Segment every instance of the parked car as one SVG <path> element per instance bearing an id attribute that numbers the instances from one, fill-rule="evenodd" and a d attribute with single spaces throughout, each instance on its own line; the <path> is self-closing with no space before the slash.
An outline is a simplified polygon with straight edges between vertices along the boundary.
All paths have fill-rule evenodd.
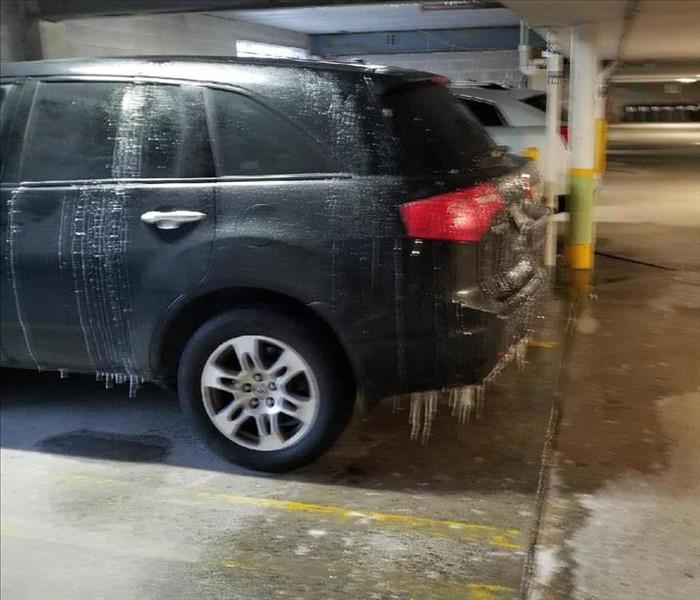
<path id="1" fill-rule="evenodd" d="M 385 396 L 480 382 L 491 371 L 507 348 L 522 337 L 531 299 L 541 285 L 540 248 L 544 210 L 536 197 L 536 173 L 529 161 L 500 152 L 437 77 L 426 73 L 321 62 L 152 57 L 31 62 L 3 65 L 2 72 L 2 346 L 2 366 L 95 374 L 107 383 L 150 381 L 177 389 L 182 407 L 199 433 L 226 459 L 257 470 L 278 471 L 301 466 L 327 449 L 347 424 L 356 396 L 369 408 Z"/>
<path id="2" fill-rule="evenodd" d="M 544 169 L 547 149 L 545 127 L 546 95 L 534 90 L 508 89 L 499 89 L 494 86 L 485 87 L 477 86 L 464 86 L 455 84 L 451 86 L 452 90 L 485 128 L 497 143 L 509 147 L 513 152 L 520 153 L 533 154 L 540 170 Z M 558 170 L 556 193 L 561 198 L 568 194 L 568 146 L 568 128 L 564 121 L 557 142 L 556 150 Z"/>

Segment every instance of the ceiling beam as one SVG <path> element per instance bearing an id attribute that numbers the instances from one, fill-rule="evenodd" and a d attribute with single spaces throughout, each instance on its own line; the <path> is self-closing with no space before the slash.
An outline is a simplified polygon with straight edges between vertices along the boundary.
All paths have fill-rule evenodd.
<path id="1" fill-rule="evenodd" d="M 680 79 L 700 81 L 700 61 L 688 62 L 666 61 L 668 62 L 657 62 L 645 64 L 625 63 L 620 67 L 614 71 L 610 77 L 610 81 L 617 83 L 669 82 L 676 81 Z"/>
<path id="2" fill-rule="evenodd" d="M 323 2 L 304 0 L 144 0 L 26 0 L 31 13 L 45 20 L 58 21 L 71 18 L 133 15 L 155 13 L 206 12 L 222 10 L 287 8 L 324 5 L 359 4 L 367 3 L 367 0 L 332 0 Z"/>
<path id="3" fill-rule="evenodd" d="M 439 30 L 401 31 L 329 34 L 312 35 L 312 53 L 324 57 L 363 54 L 387 54 L 462 51 L 505 49 L 517 49 L 519 41 L 519 27 L 495 27 L 493 28 L 475 28 Z M 544 41 L 535 34 L 531 44 L 544 48 Z"/>

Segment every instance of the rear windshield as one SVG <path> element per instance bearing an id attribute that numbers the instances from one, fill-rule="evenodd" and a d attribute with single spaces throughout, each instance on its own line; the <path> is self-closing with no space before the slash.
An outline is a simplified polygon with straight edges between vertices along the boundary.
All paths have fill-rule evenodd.
<path id="1" fill-rule="evenodd" d="M 528 105 L 541 111 L 542 112 L 546 112 L 547 100 L 546 94 L 538 94 L 519 100 Z M 562 123 L 566 123 L 568 120 L 568 111 L 566 105 L 562 106 L 561 119 Z"/>
<path id="2" fill-rule="evenodd" d="M 521 102 L 533 107 L 543 112 L 547 111 L 546 110 L 546 94 L 537 94 L 521 100 Z"/>
<path id="3" fill-rule="evenodd" d="M 391 120 L 393 133 L 399 140 L 402 168 L 406 172 L 412 174 L 473 172 L 478 167 L 479 161 L 494 145 L 492 139 L 466 108 L 444 86 L 425 83 L 419 83 L 399 87 L 386 93 L 383 102 L 385 115 Z"/>

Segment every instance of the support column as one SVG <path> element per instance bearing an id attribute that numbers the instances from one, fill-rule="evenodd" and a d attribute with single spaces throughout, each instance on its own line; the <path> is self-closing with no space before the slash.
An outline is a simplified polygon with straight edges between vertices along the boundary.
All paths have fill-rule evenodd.
<path id="1" fill-rule="evenodd" d="M 547 49 L 544 55 L 547 62 L 546 74 L 547 78 L 546 89 L 547 100 L 546 109 L 546 138 L 544 162 L 544 168 L 545 196 L 547 205 L 552 212 L 547 224 L 544 262 L 548 266 L 556 265 L 557 224 L 553 215 L 557 205 L 557 184 L 560 176 L 559 169 L 562 158 L 559 154 L 559 148 L 561 101 L 561 80 L 563 76 L 562 58 L 553 42 L 553 37 L 550 33 L 547 37 Z"/>
<path id="2" fill-rule="evenodd" d="M 571 107 L 570 112 L 571 167 L 570 172 L 570 192 L 569 207 L 570 217 L 567 255 L 569 268 L 589 270 L 594 267 L 594 247 L 595 239 L 594 206 L 597 182 L 595 175 L 595 106 L 597 75 L 597 58 L 593 43 L 592 30 L 582 24 L 573 27 L 570 88 Z"/>
<path id="3" fill-rule="evenodd" d="M 608 77 L 611 70 L 614 69 L 614 64 L 604 69 L 599 69 L 597 74 L 596 97 L 595 102 L 596 130 L 595 169 L 596 175 L 601 176 L 605 173 L 606 169 L 607 134 L 608 130 L 607 116 L 607 95 Z"/>

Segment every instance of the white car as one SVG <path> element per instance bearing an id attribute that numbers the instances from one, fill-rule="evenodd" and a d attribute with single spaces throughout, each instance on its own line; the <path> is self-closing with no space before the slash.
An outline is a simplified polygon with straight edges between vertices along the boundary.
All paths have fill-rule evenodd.
<path id="1" fill-rule="evenodd" d="M 493 89 L 498 86 L 483 87 L 453 84 L 450 87 L 454 95 L 458 96 L 478 121 L 482 124 L 497 143 L 509 147 L 511 152 L 530 156 L 535 159 L 541 172 L 544 171 L 546 149 L 545 116 L 546 96 L 542 92 L 519 89 Z M 566 130 L 564 126 L 556 147 L 558 170 L 556 193 L 559 197 L 568 194 L 568 151 L 565 138 Z"/>

